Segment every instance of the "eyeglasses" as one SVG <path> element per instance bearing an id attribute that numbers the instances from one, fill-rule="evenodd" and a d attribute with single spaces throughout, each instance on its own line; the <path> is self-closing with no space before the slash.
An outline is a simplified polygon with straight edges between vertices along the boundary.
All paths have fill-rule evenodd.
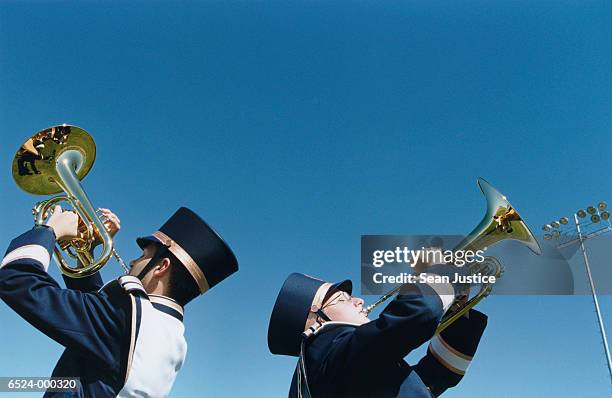
<path id="1" fill-rule="evenodd" d="M 324 303 L 323 308 L 338 304 L 342 302 L 349 302 L 353 299 L 351 295 L 346 292 L 342 291 L 339 291 L 340 295 L 339 295 L 334 298 L 330 300 L 325 304 Z"/>

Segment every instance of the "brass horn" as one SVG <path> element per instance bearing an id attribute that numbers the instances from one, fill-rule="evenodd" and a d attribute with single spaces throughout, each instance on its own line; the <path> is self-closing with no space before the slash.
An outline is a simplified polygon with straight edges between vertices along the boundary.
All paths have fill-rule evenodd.
<path id="1" fill-rule="evenodd" d="M 534 236 L 516 210 L 505 197 L 483 178 L 478 178 L 477 183 L 487 201 L 487 212 L 479 224 L 452 250 L 480 250 L 485 249 L 503 240 L 516 240 L 521 242 L 537 255 L 541 255 L 541 248 Z M 445 314 L 442 318 L 436 332 L 439 333 L 483 299 L 492 291 L 492 284 L 486 282 L 472 299 L 457 300 Z M 468 265 L 470 274 L 494 275 L 499 278 L 503 273 L 503 266 L 497 258 L 489 256 L 482 262 Z M 365 309 L 368 314 L 375 308 L 400 291 L 401 285 L 391 290 Z"/>
<path id="2" fill-rule="evenodd" d="M 66 195 L 59 195 L 35 204 L 32 210 L 36 225 L 43 224 L 52 211 L 53 206 L 63 201 L 68 202 L 79 217 L 78 234 L 72 240 L 59 242 L 54 249 L 54 258 L 63 274 L 73 278 L 82 278 L 93 274 L 102 268 L 113 255 L 127 272 L 125 264 L 114 248 L 112 239 L 103 221 L 97 213 L 81 186 L 80 182 L 89 172 L 95 160 L 96 154 L 95 142 L 86 131 L 78 127 L 64 124 L 43 129 L 32 136 L 19 148 L 12 162 L 12 174 L 17 185 L 26 192 L 37 195 L 52 195 L 63 191 Z M 71 267 L 62 255 L 63 250 L 71 257 L 79 260 L 81 267 Z M 96 258 L 92 255 L 93 244 L 97 241 L 101 242 L 102 248 L 101 254 Z"/>

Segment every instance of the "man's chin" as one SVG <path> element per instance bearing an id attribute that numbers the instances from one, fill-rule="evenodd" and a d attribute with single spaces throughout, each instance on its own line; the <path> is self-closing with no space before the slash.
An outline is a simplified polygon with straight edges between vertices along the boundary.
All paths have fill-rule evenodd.
<path id="1" fill-rule="evenodd" d="M 368 316 L 368 313 L 364 310 L 363 310 L 359 312 L 359 316 L 366 322 L 369 322 L 370 320 Z"/>
<path id="2" fill-rule="evenodd" d="M 357 323 L 362 324 L 363 324 L 367 323 L 371 321 L 365 314 L 362 313 L 361 312 Z"/>

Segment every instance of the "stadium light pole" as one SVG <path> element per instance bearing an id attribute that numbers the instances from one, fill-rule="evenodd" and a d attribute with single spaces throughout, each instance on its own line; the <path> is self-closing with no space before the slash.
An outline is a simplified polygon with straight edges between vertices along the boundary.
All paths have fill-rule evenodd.
<path id="1" fill-rule="evenodd" d="M 607 362 L 608 369 L 611 383 L 612 383 L 612 359 L 597 295 L 590 267 L 590 265 L 585 245 L 585 241 L 608 232 L 612 231 L 612 225 L 610 219 L 610 213 L 606 210 L 608 205 L 604 202 L 599 202 L 598 206 L 588 206 L 585 212 L 582 208 L 573 214 L 576 238 L 570 238 L 558 244 L 556 248 L 561 249 L 579 243 L 581 250 L 592 295 Z M 567 231 L 561 232 L 562 225 L 568 225 L 568 217 L 562 217 L 558 221 L 554 221 L 549 224 L 543 225 L 542 229 L 546 232 L 551 232 L 544 235 L 544 240 L 560 239 L 561 241 L 564 236 L 568 236 Z M 589 232 L 585 229 L 593 226 L 597 226 L 602 221 L 604 226 Z M 591 222 L 587 224 L 583 224 L 580 220 L 586 218 L 589 213 Z"/>

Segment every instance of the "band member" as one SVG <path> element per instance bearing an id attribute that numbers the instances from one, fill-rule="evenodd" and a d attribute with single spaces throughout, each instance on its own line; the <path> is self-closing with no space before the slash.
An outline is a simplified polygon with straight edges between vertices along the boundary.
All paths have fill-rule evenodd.
<path id="1" fill-rule="evenodd" d="M 68 289 L 62 289 L 47 271 L 55 242 L 75 236 L 77 232 L 77 217 L 75 213 L 61 210 L 58 206 L 48 220 L 47 225 L 34 227 L 12 241 L 0 266 L 0 297 L 14 310 L 35 327 L 59 343 L 66 347 L 53 372 L 53 377 L 80 377 L 80 386 L 75 394 L 47 391 L 45 397 L 164 397 L 168 395 L 186 356 L 187 345 L 184 338 L 183 309 L 185 305 L 238 270 L 237 260 L 229 247 L 216 232 L 191 210 L 182 207 L 157 231 L 150 236 L 136 239 L 143 252 L 142 256 L 131 262 L 131 272 L 103 286 L 99 273 L 80 279 L 64 278 Z M 107 209 L 101 211 L 110 224 L 111 234 L 120 228 L 119 219 Z"/>
<path id="2" fill-rule="evenodd" d="M 440 283 L 431 284 L 419 283 L 405 284 L 394 300 L 390 302 L 377 319 L 370 320 L 364 310 L 363 299 L 352 297 L 352 282 L 347 280 L 334 284 L 295 272 L 287 278 L 279 293 L 271 317 L 268 332 L 268 345 L 271 353 L 300 357 L 290 387 L 289 398 L 308 397 L 314 398 L 333 397 L 403 397 L 408 398 L 437 396 L 460 381 L 472 359 L 487 322 L 487 316 L 475 310 L 470 310 L 467 316 L 457 320 L 438 335 L 435 331 L 443 314 L 458 297 L 466 292 L 466 286 Z M 429 344 L 427 354 L 414 366 L 408 365 L 403 358 L 428 340 Z M 448 275 L 458 269 L 450 265 L 433 265 L 426 270 L 428 275 Z"/>

